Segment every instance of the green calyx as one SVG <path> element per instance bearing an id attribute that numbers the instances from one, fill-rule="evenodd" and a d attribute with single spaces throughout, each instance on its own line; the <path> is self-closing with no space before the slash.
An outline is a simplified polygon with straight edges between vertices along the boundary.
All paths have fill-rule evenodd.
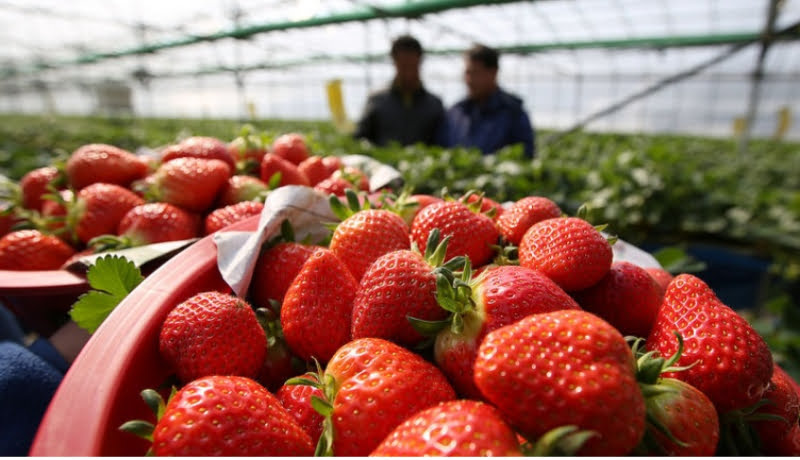
<path id="1" fill-rule="evenodd" d="M 397 214 L 410 226 L 413 218 L 416 212 L 420 207 L 420 203 L 412 198 L 411 197 L 412 192 L 410 188 L 405 188 L 398 196 L 387 192 L 381 196 L 382 209 L 384 209 Z"/>
<path id="2" fill-rule="evenodd" d="M 481 211 L 485 196 L 485 192 L 479 192 L 476 190 L 468 190 L 458 201 L 465 205 L 474 213 L 479 214 L 483 214 L 492 219 L 496 216 L 497 210 L 493 207 L 484 212 Z M 472 196 L 477 196 L 476 200 L 472 202 L 469 201 Z"/>
<path id="3" fill-rule="evenodd" d="M 285 382 L 285 385 L 306 385 L 320 390 L 324 394 L 322 398 L 312 394 L 311 400 L 311 404 L 315 411 L 324 417 L 322 433 L 317 444 L 314 456 L 334 456 L 333 445 L 335 437 L 333 425 L 333 414 L 334 410 L 333 403 L 339 388 L 335 379 L 332 375 L 325 373 L 318 361 L 314 359 L 317 372 L 311 373 L 312 379 L 304 376 L 291 378 Z"/>
<path id="4" fill-rule="evenodd" d="M 589 439 L 599 434 L 591 430 L 580 430 L 576 425 L 568 425 L 552 429 L 544 434 L 534 442 L 526 442 L 522 447 L 522 451 L 525 456 L 576 456 L 578 452 L 585 444 Z"/>
<path id="5" fill-rule="evenodd" d="M 716 454 L 727 456 L 763 456 L 764 454 L 759 436 L 752 423 L 765 421 L 784 422 L 788 427 L 789 422 L 779 415 L 761 412 L 764 407 L 773 406 L 774 402 L 767 398 L 763 398 L 754 404 L 744 408 L 731 411 L 720 415 L 720 439 Z"/>
<path id="6" fill-rule="evenodd" d="M 173 385 L 168 399 L 166 403 L 158 392 L 152 389 L 146 389 L 141 392 L 141 397 L 154 414 L 156 418 L 156 425 L 163 416 L 165 412 L 166 406 L 178 390 Z M 122 424 L 118 429 L 135 435 L 152 443 L 155 426 L 153 423 L 143 420 L 132 420 Z M 152 455 L 152 445 L 147 454 L 148 456 Z"/>
<path id="7" fill-rule="evenodd" d="M 678 341 L 678 349 L 671 357 L 665 359 L 656 351 L 644 352 L 644 339 L 640 338 L 628 338 L 628 340 L 633 341 L 632 348 L 633 355 L 636 360 L 636 371 L 637 381 L 644 385 L 656 385 L 662 373 L 673 372 L 680 372 L 693 367 L 696 363 L 686 366 L 674 366 L 683 354 L 684 344 L 681 334 L 676 331 L 672 331 Z"/>
<path id="8" fill-rule="evenodd" d="M 432 337 L 448 327 L 453 334 L 459 335 L 463 333 L 465 324 L 464 316 L 477 310 L 477 305 L 472 295 L 474 286 L 478 284 L 480 280 L 472 280 L 471 262 L 467 256 L 461 259 L 455 258 L 441 266 L 434 268 L 433 273 L 436 278 L 436 298 L 438 305 L 450 314 L 446 319 L 438 321 L 429 321 L 407 316 L 408 320 L 416 331 L 426 337 Z M 463 268 L 460 274 L 453 271 L 453 266 L 463 264 Z M 447 237 L 443 243 L 447 243 Z"/>
<path id="9" fill-rule="evenodd" d="M 345 191 L 346 205 L 335 195 L 331 194 L 329 198 L 329 202 L 332 212 L 342 221 L 362 210 L 367 210 L 372 208 L 370 202 L 367 198 L 365 193 L 361 192 L 358 193 L 352 189 L 348 189 Z M 359 195 L 364 196 L 363 205 L 359 200 Z"/>
<path id="10" fill-rule="evenodd" d="M 107 234 L 106 235 L 102 235 L 92 238 L 87 244 L 87 246 L 92 248 L 96 253 L 114 250 L 119 250 L 133 247 L 138 245 L 131 237 L 123 235 L 119 236 Z"/>

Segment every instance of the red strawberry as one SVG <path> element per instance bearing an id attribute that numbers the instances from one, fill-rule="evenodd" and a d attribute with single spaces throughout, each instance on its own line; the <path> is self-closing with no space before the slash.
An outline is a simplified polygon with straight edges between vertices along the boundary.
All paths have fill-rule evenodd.
<path id="1" fill-rule="evenodd" d="M 370 455 L 385 457 L 456 457 L 521 456 L 518 442 L 515 434 L 495 408 L 482 402 L 466 400 L 444 402 L 415 414 L 392 431 Z"/>
<path id="2" fill-rule="evenodd" d="M 341 178 L 354 185 L 358 190 L 365 191 L 370 191 L 369 180 L 365 173 L 357 168 L 348 166 L 344 166 L 333 173 L 330 177 L 334 179 Z"/>
<path id="3" fill-rule="evenodd" d="M 303 266 L 286 293 L 280 313 L 284 336 L 292 351 L 302 359 L 307 360 L 314 358 L 321 362 L 327 362 L 338 348 L 350 340 L 350 327 L 353 301 L 358 284 L 346 266 L 334 253 L 327 249 L 318 249 L 309 258 Z"/>
<path id="4" fill-rule="evenodd" d="M 22 206 L 31 210 L 41 211 L 43 202 L 42 195 L 49 193 L 48 186 L 59 178 L 59 171 L 54 167 L 49 166 L 35 169 L 25 174 L 20 181 L 20 187 L 22 195 Z"/>
<path id="5" fill-rule="evenodd" d="M 777 453 L 773 455 L 791 457 L 800 456 L 800 425 L 794 425 L 786 436 L 781 439 L 779 443 L 771 447 L 771 450 Z"/>
<path id="6" fill-rule="evenodd" d="M 268 190 L 268 185 L 256 177 L 243 175 L 235 175 L 230 177 L 226 183 L 222 186 L 217 202 L 217 207 L 223 207 L 245 201 L 251 201 L 262 200 Z"/>
<path id="7" fill-rule="evenodd" d="M 613 325 L 624 335 L 631 335 L 639 337 L 647 337 L 662 301 L 663 293 L 655 280 L 642 268 L 628 262 L 614 262 L 607 274 L 591 287 L 573 294 L 582 308 L 601 317 Z"/>
<path id="8" fill-rule="evenodd" d="M 204 230 L 204 234 L 207 235 L 214 233 L 228 226 L 246 219 L 253 216 L 260 215 L 264 206 L 262 202 L 248 201 L 244 201 L 224 207 L 215 210 L 208 215 L 205 220 Z"/>
<path id="9" fill-rule="evenodd" d="M 467 256 L 475 267 L 488 263 L 493 255 L 493 250 L 491 246 L 497 243 L 499 233 L 491 219 L 485 215 L 474 212 L 463 203 L 453 201 L 432 204 L 419 211 L 411 226 L 411 238 L 421 251 L 425 251 L 427 240 L 432 230 L 438 228 L 443 238 L 448 236 L 452 237 L 447 249 L 446 260 L 456 256 Z"/>
<path id="10" fill-rule="evenodd" d="M 342 164 L 340 158 L 336 156 L 327 156 L 322 159 L 323 163 L 327 170 L 329 176 L 331 175 L 342 167 Z"/>
<path id="11" fill-rule="evenodd" d="M 541 271 L 567 291 L 581 290 L 590 287 L 606 275 L 612 263 L 613 253 L 610 245 L 604 236 L 590 224 L 583 219 L 572 217 L 561 217 L 540 221 L 529 228 L 519 245 L 519 255 L 520 265 Z"/>
<path id="12" fill-rule="evenodd" d="M 399 215 L 385 210 L 366 209 L 354 213 L 339 223 L 333 233 L 329 247 L 346 265 L 356 280 L 360 280 L 363 275 L 374 261 L 383 255 L 396 250 L 409 249 L 410 247 L 408 227 Z"/>
<path id="13" fill-rule="evenodd" d="M 501 204 L 481 194 L 469 193 L 460 199 L 467 204 L 474 204 L 480 202 L 479 212 L 484 214 L 491 213 L 490 217 L 495 221 L 506 211 Z"/>
<path id="14" fill-rule="evenodd" d="M 721 302 L 703 281 L 693 275 L 683 274 L 673 279 L 668 288 L 646 343 L 647 349 L 657 351 L 663 356 L 670 356 L 677 350 L 678 344 L 673 334 L 675 330 L 684 337 L 687 348 L 676 365 L 683 366 L 695 365 L 689 369 L 674 375 L 667 375 L 684 381 L 696 387 L 710 398 L 721 415 L 731 410 L 747 407 L 758 401 L 767 389 L 773 370 L 772 356 L 766 343 L 741 316 Z"/>
<path id="15" fill-rule="evenodd" d="M 332 407 L 331 416 L 325 423 L 332 423 L 334 438 L 331 450 L 338 456 L 365 456 L 372 452 L 388 434 L 411 415 L 445 401 L 454 399 L 455 393 L 445 378 L 438 369 L 418 355 L 388 341 L 374 338 L 365 338 L 349 342 L 338 350 L 328 364 L 323 381 L 333 378 L 335 389 L 324 391 Z"/>
<path id="16" fill-rule="evenodd" d="M 157 456 L 311 456 L 314 449 L 309 437 L 273 394 L 251 379 L 238 376 L 209 376 L 194 381 L 181 388 L 168 402 L 152 433 L 152 453 Z"/>
<path id="17" fill-rule="evenodd" d="M 332 194 L 338 196 L 344 196 L 347 189 L 348 190 L 356 190 L 356 187 L 351 183 L 340 177 L 335 178 L 333 177 L 329 177 L 316 184 L 313 188 L 326 194 Z"/>
<path id="18" fill-rule="evenodd" d="M 230 177 L 231 170 L 227 164 L 220 160 L 185 157 L 172 160 L 161 165 L 155 174 L 154 186 L 151 190 L 154 200 L 166 202 L 183 208 L 189 211 L 201 213 L 210 208 L 216 199 L 219 192 Z"/>
<path id="19" fill-rule="evenodd" d="M 770 384 L 764 396 L 770 402 L 758 409 L 757 414 L 771 414 L 779 417 L 784 420 L 768 420 L 758 421 L 753 424 L 758 434 L 761 447 L 766 455 L 787 455 L 778 447 L 785 444 L 783 440 L 789 436 L 792 428 L 798 426 L 798 418 L 800 414 L 800 398 L 793 386 L 791 377 L 776 364 L 774 368 Z"/>
<path id="20" fill-rule="evenodd" d="M 44 234 L 37 230 L 19 230 L 7 234 L 0 238 L 0 270 L 57 270 L 75 252 L 72 248 L 57 237 Z"/>
<path id="21" fill-rule="evenodd" d="M 228 143 L 228 149 L 232 157 L 237 163 L 246 162 L 252 162 L 256 164 L 260 164 L 262 158 L 268 152 L 259 136 L 249 134 L 249 130 Z"/>
<path id="22" fill-rule="evenodd" d="M 322 157 L 314 155 L 316 156 L 311 156 L 299 163 L 298 168 L 299 171 L 306 175 L 309 180 L 310 185 L 314 186 L 325 179 L 329 177 L 332 173 L 329 172 L 324 163 Z"/>
<path id="23" fill-rule="evenodd" d="M 306 432 L 310 436 L 312 443 L 317 444 L 323 428 L 324 417 L 313 408 L 311 401 L 312 395 L 321 398 L 325 398 L 322 392 L 318 387 L 300 384 L 298 385 L 284 385 L 277 391 L 276 395 L 279 400 L 288 413 L 294 417 L 298 423 Z M 301 378 L 317 381 L 315 375 L 311 373 L 306 373 Z"/>
<path id="24" fill-rule="evenodd" d="M 295 133 L 289 133 L 280 136 L 274 140 L 271 149 L 272 153 L 296 165 L 298 165 L 310 156 L 309 149 L 302 135 Z"/>
<path id="25" fill-rule="evenodd" d="M 645 428 L 645 402 L 641 391 L 637 385 L 632 352 L 622 335 L 612 326 L 590 313 L 578 310 L 561 310 L 553 312 L 531 315 L 515 323 L 490 332 L 480 346 L 475 364 L 475 383 L 487 399 L 496 406 L 514 428 L 529 439 L 537 438 L 553 428 L 569 425 L 596 432 L 579 451 L 578 455 L 620 456 L 630 453 L 641 439 Z"/>
<path id="26" fill-rule="evenodd" d="M 258 308 L 255 315 L 267 336 L 267 353 L 259 373 L 257 380 L 271 391 L 276 391 L 284 385 L 286 381 L 304 371 L 305 366 L 290 350 L 285 340 L 280 322 L 279 314 L 269 308 Z"/>
<path id="27" fill-rule="evenodd" d="M 533 225 L 543 220 L 559 217 L 562 213 L 558 205 L 549 199 L 544 197 L 534 196 L 528 196 L 517 201 L 506 211 L 501 215 L 495 219 L 501 234 L 507 241 L 514 245 L 519 245 L 526 231 Z"/>
<path id="28" fill-rule="evenodd" d="M 203 292 L 188 299 L 177 306 L 169 313 L 162 326 L 159 338 L 159 349 L 162 355 L 184 383 L 210 375 L 238 375 L 248 377 L 256 377 L 265 358 L 267 343 L 265 332 L 259 324 L 251 307 L 247 302 L 234 296 L 217 292 Z"/>
<path id="29" fill-rule="evenodd" d="M 492 331 L 515 322 L 531 314 L 581 308 L 572 298 L 552 281 L 537 271 L 517 266 L 500 266 L 490 268 L 477 278 L 470 279 L 469 269 L 465 271 L 464 280 L 471 289 L 467 299 L 459 295 L 459 291 L 455 289 L 455 303 L 453 327 L 445 327 L 436 337 L 434 356 L 436 362 L 454 386 L 460 395 L 474 399 L 482 399 L 473 377 L 475 360 L 478 348 L 486 335 Z M 449 295 L 440 291 L 436 294 L 440 299 Z M 440 302 L 446 308 L 447 302 Z"/>
<path id="30" fill-rule="evenodd" d="M 138 157 L 127 151 L 114 146 L 102 144 L 89 144 L 81 147 L 73 152 L 66 164 L 66 172 L 69 183 L 74 189 L 78 190 L 94 183 L 106 183 L 127 186 L 136 180 L 145 177 L 148 172 L 148 164 Z"/>
<path id="31" fill-rule="evenodd" d="M 316 248 L 293 242 L 282 242 L 266 250 L 259 255 L 252 277 L 250 285 L 250 293 L 254 304 L 261 308 L 270 308 L 270 300 L 274 300 L 281 304 L 283 303 L 285 294 L 305 263 Z"/>
<path id="32" fill-rule="evenodd" d="M 41 214 L 44 220 L 44 227 L 49 231 L 60 237 L 65 237 L 63 233 L 66 226 L 67 204 L 72 202 L 75 196 L 73 191 L 68 189 L 58 191 L 58 199 L 46 199 L 42 201 Z"/>
<path id="33" fill-rule="evenodd" d="M 268 153 L 263 157 L 260 168 L 260 179 L 271 187 L 275 187 L 277 182 L 277 186 L 294 185 L 299 185 L 310 186 L 309 180 L 303 173 L 299 171 L 296 165 L 285 159 L 272 153 Z M 280 174 L 279 179 L 276 179 L 276 174 Z"/>
<path id="34" fill-rule="evenodd" d="M 236 167 L 234 159 L 229 150 L 227 144 L 216 138 L 211 137 L 193 136 L 185 139 L 177 144 L 169 146 L 162 151 L 162 161 L 166 163 L 175 159 L 188 157 L 206 159 L 215 159 L 225 162 L 233 172 Z"/>
<path id="35" fill-rule="evenodd" d="M 652 278 L 658 283 L 661 288 L 662 296 L 666 290 L 673 277 L 669 272 L 661 268 L 653 267 L 649 267 L 645 269 Z"/>
<path id="36" fill-rule="evenodd" d="M 115 234 L 118 226 L 123 217 L 134 207 L 144 204 L 144 200 L 131 191 L 118 185 L 102 183 L 94 183 L 80 190 L 77 195 L 77 202 L 68 206 L 67 225 L 74 233 L 81 242 L 86 243 L 98 236 L 108 234 Z"/>
<path id="37" fill-rule="evenodd" d="M 163 242 L 189 239 L 198 236 L 199 217 L 175 206 L 165 203 L 147 203 L 135 207 L 126 213 L 119 224 L 117 234 L 127 240 L 127 246 L 139 246 Z"/>

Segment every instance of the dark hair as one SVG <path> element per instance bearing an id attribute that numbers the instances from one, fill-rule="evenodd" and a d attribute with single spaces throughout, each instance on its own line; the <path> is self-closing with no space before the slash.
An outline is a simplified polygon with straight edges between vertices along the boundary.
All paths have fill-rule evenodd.
<path id="1" fill-rule="evenodd" d="M 391 50 L 390 55 L 395 56 L 399 52 L 406 51 L 415 53 L 421 56 L 423 54 L 423 50 L 421 45 L 419 41 L 413 37 L 409 35 L 403 35 L 396 38 L 393 42 L 391 46 Z"/>
<path id="2" fill-rule="evenodd" d="M 475 44 L 469 49 L 465 53 L 468 58 L 472 61 L 476 61 L 481 63 L 486 67 L 490 69 L 499 69 L 499 53 L 494 49 L 481 44 Z"/>

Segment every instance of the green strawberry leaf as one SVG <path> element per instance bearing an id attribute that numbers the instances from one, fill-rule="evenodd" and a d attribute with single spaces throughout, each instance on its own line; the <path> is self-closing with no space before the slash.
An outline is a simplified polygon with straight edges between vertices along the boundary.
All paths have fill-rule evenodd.
<path id="1" fill-rule="evenodd" d="M 71 318 L 81 327 L 91 333 L 95 332 L 100 325 L 116 306 L 144 279 L 140 271 L 131 261 L 124 257 L 108 255 L 97 259 L 87 272 L 87 278 L 92 290 L 80 296 L 78 300 L 74 303 L 70 312 Z"/>

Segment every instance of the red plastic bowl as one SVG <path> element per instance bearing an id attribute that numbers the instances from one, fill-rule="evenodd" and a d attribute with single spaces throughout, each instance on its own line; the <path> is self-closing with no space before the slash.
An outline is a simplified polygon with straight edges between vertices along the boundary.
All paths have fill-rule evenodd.
<path id="1" fill-rule="evenodd" d="M 42 421 L 30 452 L 31 456 L 143 456 L 148 448 L 148 443 L 130 434 L 119 431 L 118 426 L 131 419 L 142 419 L 153 421 L 154 417 L 140 397 L 140 392 L 146 388 L 159 388 L 169 377 L 169 372 L 158 351 L 158 337 L 161 324 L 172 308 L 195 293 L 210 290 L 230 291 L 229 287 L 222 279 L 216 264 L 217 249 L 211 235 L 200 240 L 168 261 L 144 280 L 110 315 L 87 343 L 63 379 Z M 225 230 L 254 231 L 261 216 L 254 216 Z"/>
<path id="2" fill-rule="evenodd" d="M 71 306 L 80 295 L 87 291 L 89 286 L 85 277 L 65 270 L 33 271 L 16 271 L 0 270 L 0 301 L 11 309 L 24 326 L 46 337 L 50 336 L 63 322 Z"/>

